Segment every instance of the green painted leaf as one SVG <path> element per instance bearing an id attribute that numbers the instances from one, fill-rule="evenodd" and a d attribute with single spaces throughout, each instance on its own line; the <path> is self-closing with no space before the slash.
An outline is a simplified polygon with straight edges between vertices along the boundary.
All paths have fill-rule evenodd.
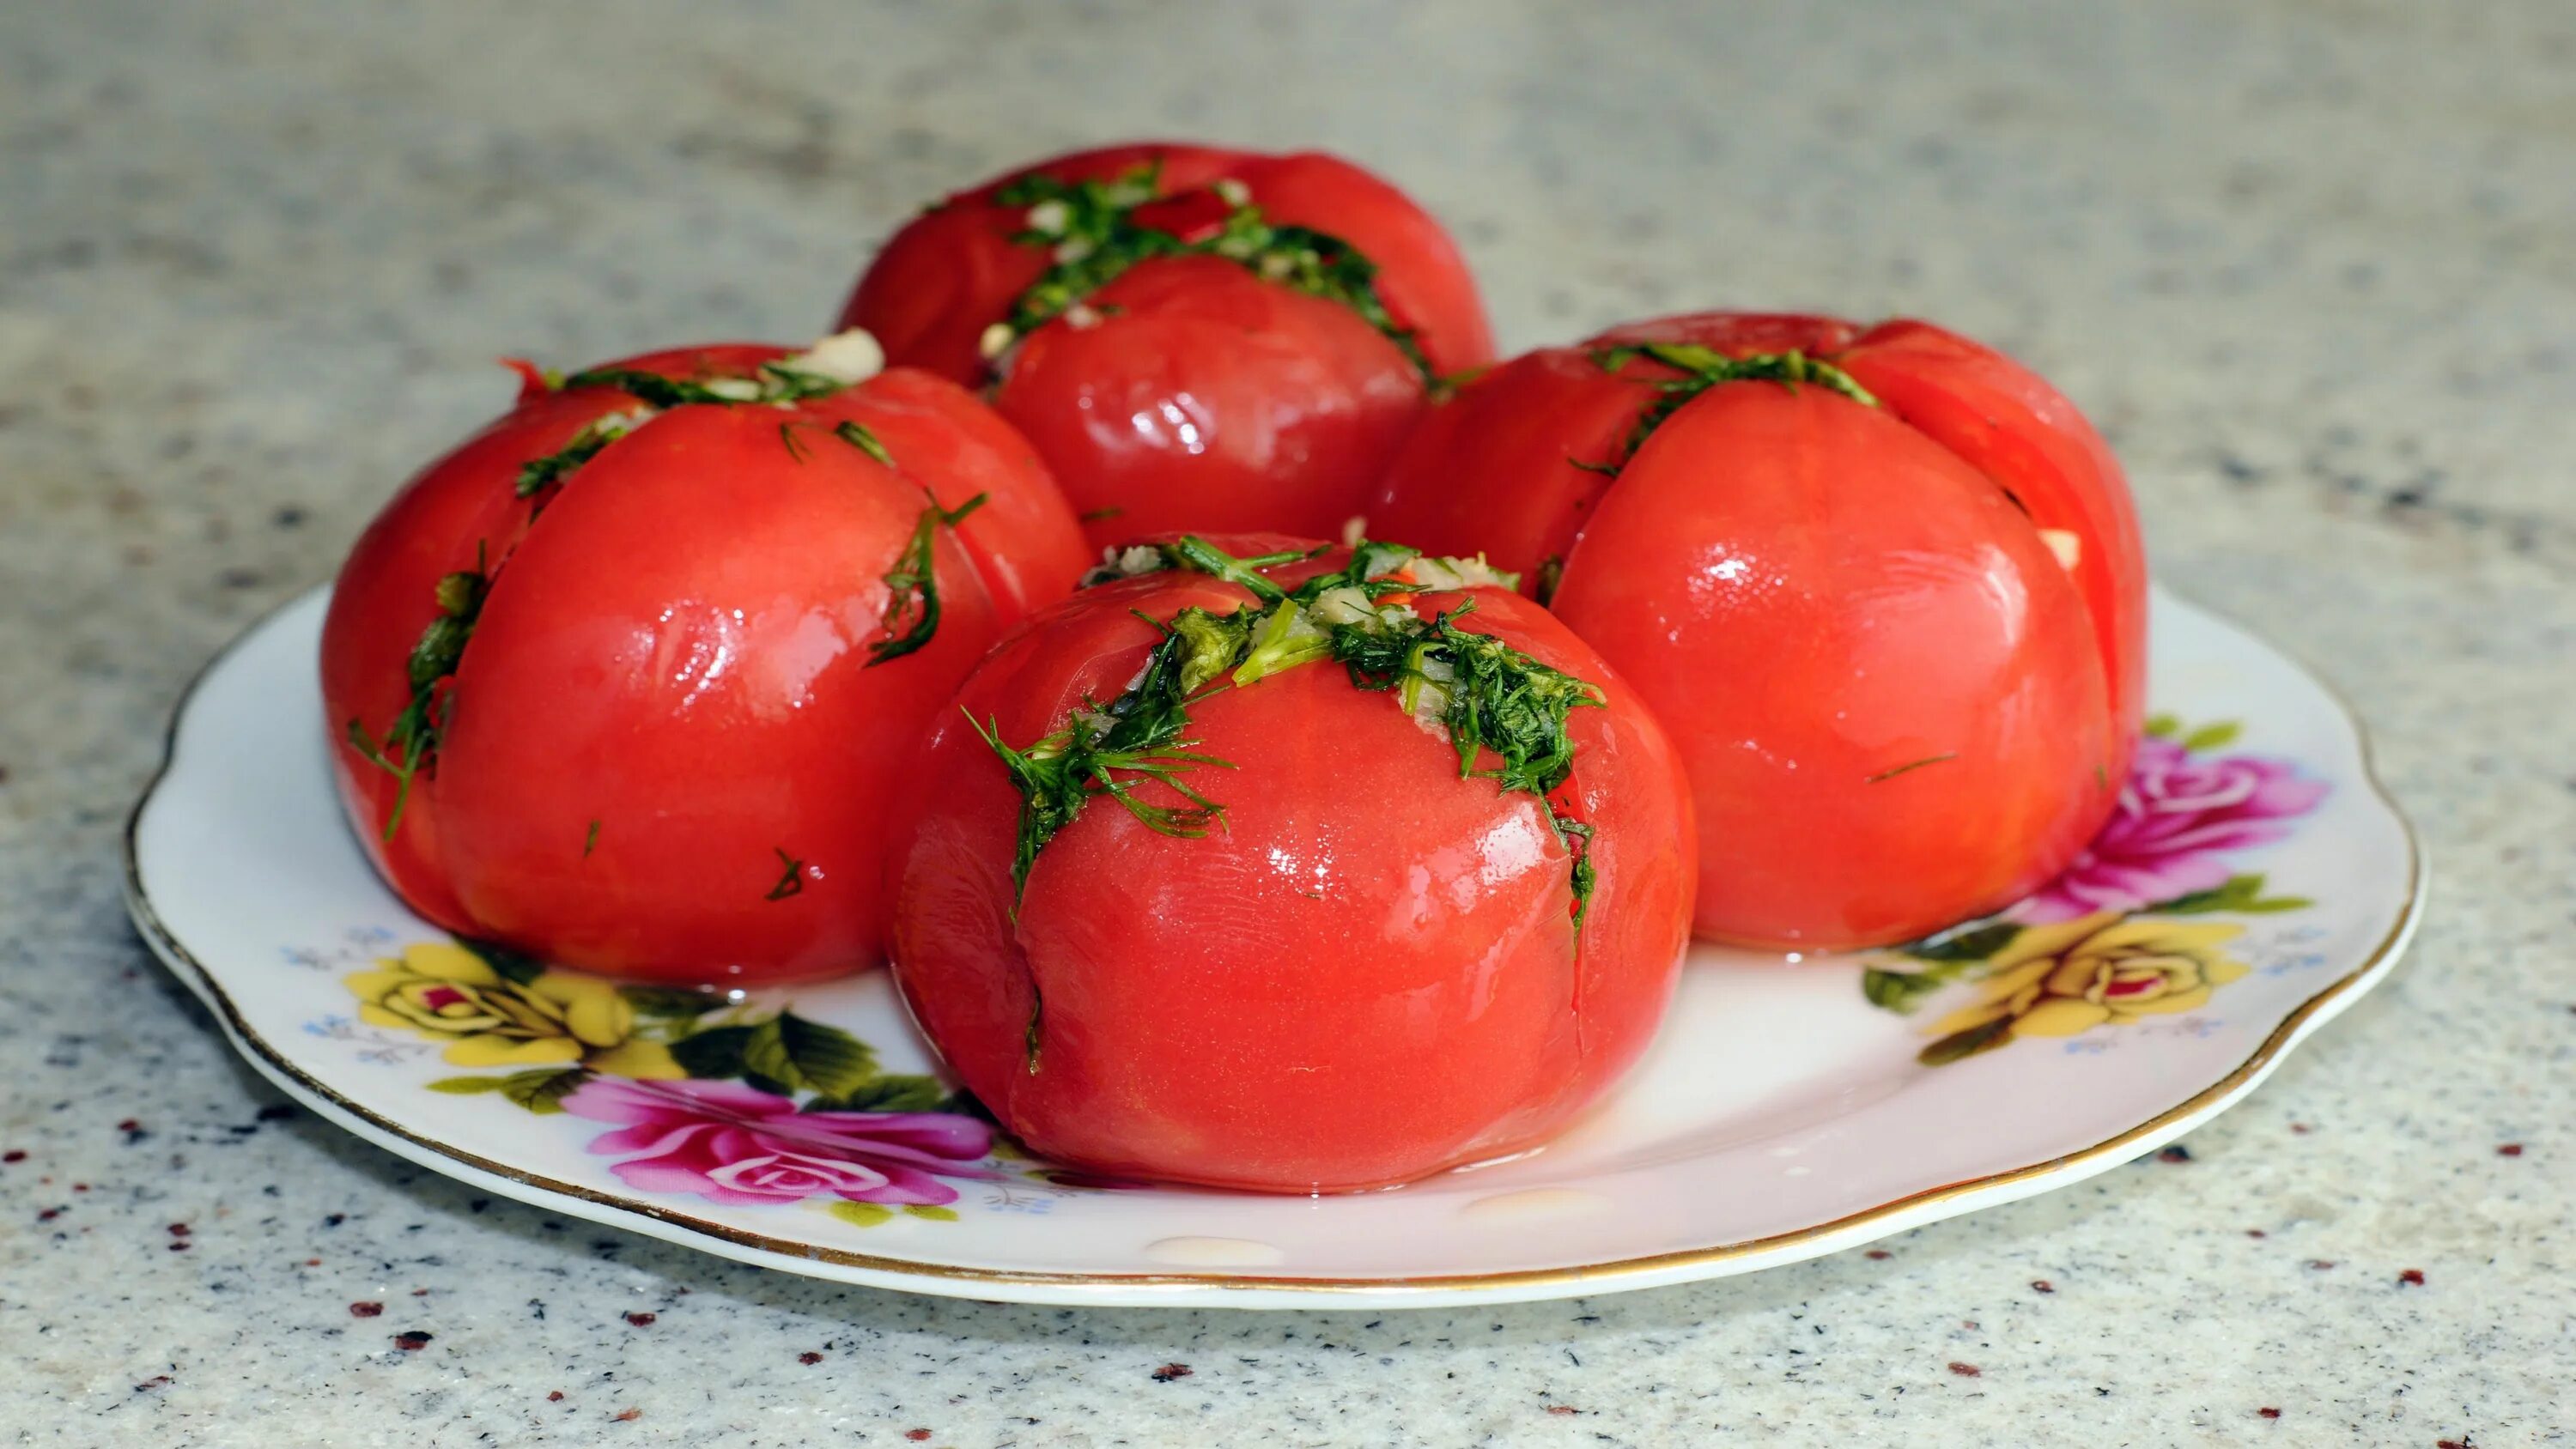
<path id="1" fill-rule="evenodd" d="M 514 1073 L 501 1079 L 499 1090 L 510 1100 L 536 1114 L 544 1115 L 562 1112 L 561 1100 L 591 1075 L 585 1068 L 546 1068 Z"/>
<path id="2" fill-rule="evenodd" d="M 2001 1046 L 2011 1039 L 2011 1019 L 2006 1017 L 1944 1037 L 1923 1048 L 1918 1054 L 1918 1062 L 1927 1066 L 1945 1065 Z"/>
<path id="3" fill-rule="evenodd" d="M 1939 962 L 1967 962 L 1987 960 L 2009 945 L 2023 929 L 2018 924 L 1998 921 L 1929 938 L 1895 948 L 1917 959 Z"/>
<path id="4" fill-rule="evenodd" d="M 743 1083 L 754 1090 L 782 1097 L 793 1097 L 798 1089 L 791 1084 L 755 1072 L 747 1071 L 742 1076 Z"/>
<path id="5" fill-rule="evenodd" d="M 461 1076 L 442 1079 L 427 1083 L 429 1090 L 456 1095 L 469 1095 L 496 1092 L 503 1089 L 504 1078 L 489 1076 Z"/>
<path id="6" fill-rule="evenodd" d="M 2187 751 L 2200 751 L 2220 748 L 2235 741 L 2241 733 L 2241 726 L 2234 721 L 2209 724 L 2192 731 L 2180 741 Z"/>
<path id="7" fill-rule="evenodd" d="M 890 1209 L 882 1205 L 843 1199 L 831 1202 L 826 1210 L 835 1218 L 861 1228 L 871 1228 L 889 1221 L 894 1215 Z"/>
<path id="8" fill-rule="evenodd" d="M 915 1204 L 905 1206 L 903 1211 L 910 1216 L 927 1220 L 947 1222 L 959 1222 L 959 1214 L 950 1207 Z"/>
<path id="9" fill-rule="evenodd" d="M 2238 908 L 2247 913 L 2268 914 L 2307 909 L 2315 904 L 2310 898 L 2289 896 L 2267 898 L 2246 903 Z"/>
<path id="10" fill-rule="evenodd" d="M 2180 731 L 2180 720 L 2170 713 L 2158 713 L 2148 717 L 2143 724 L 2143 731 L 2148 736 L 2162 738 L 2172 737 Z"/>
<path id="11" fill-rule="evenodd" d="M 947 1110 L 948 1096 L 943 1085 L 935 1078 L 923 1075 L 895 1074 L 875 1076 L 845 1096 L 817 1096 L 805 1103 L 803 1111 L 930 1112 Z"/>
<path id="12" fill-rule="evenodd" d="M 2234 875 L 2218 887 L 2185 895 L 2149 908 L 2152 913 L 2184 915 L 2246 910 L 2259 898 L 2265 878 L 2261 873 Z"/>
<path id="13" fill-rule="evenodd" d="M 1894 972 L 1870 967 L 1864 971 L 1862 981 L 1864 995 L 1873 1005 L 1901 1013 L 1911 1012 L 1923 997 L 1943 984 L 1935 973 Z"/>
<path id="14" fill-rule="evenodd" d="M 876 1056 L 868 1046 L 841 1028 L 799 1017 L 791 1011 L 782 1011 L 779 1015 L 754 1027 L 743 1045 L 743 1064 L 747 1073 L 767 1077 L 792 1088 L 807 1087 L 825 1096 L 844 1097 L 869 1083 L 877 1074 Z"/>
<path id="15" fill-rule="evenodd" d="M 543 963 L 535 958 L 496 943 L 456 937 L 457 944 L 484 961 L 497 974 L 514 984 L 527 985 L 543 974 L 546 968 Z"/>
<path id="16" fill-rule="evenodd" d="M 621 997 L 640 1015 L 663 1018 L 693 1018 L 721 1008 L 729 1003 L 720 993 L 680 988 L 627 986 L 619 988 Z"/>
<path id="17" fill-rule="evenodd" d="M 753 1032 L 753 1028 L 741 1026 L 723 1026 L 696 1032 L 671 1042 L 669 1049 L 677 1065 L 692 1078 L 712 1080 L 738 1078 L 745 1070 L 744 1045 Z"/>

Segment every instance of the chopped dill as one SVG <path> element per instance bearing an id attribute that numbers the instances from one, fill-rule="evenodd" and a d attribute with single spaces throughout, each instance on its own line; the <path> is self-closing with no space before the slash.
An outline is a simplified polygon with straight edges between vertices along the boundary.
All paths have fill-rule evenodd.
<path id="1" fill-rule="evenodd" d="M 1866 406 L 1879 407 L 1878 400 L 1840 367 L 1799 350 L 1735 357 L 1697 344 L 1651 342 L 1607 347 L 1592 352 L 1596 365 L 1615 373 L 1640 356 L 1682 372 L 1681 378 L 1640 379 L 1657 393 L 1655 400 L 1635 421 L 1615 458 L 1592 463 L 1574 462 L 1574 466 L 1615 477 L 1651 434 L 1684 405 L 1715 386 L 1738 381 L 1771 381 L 1793 390 L 1810 382 Z"/>
<path id="2" fill-rule="evenodd" d="M 769 902 L 778 902 L 801 894 L 804 884 L 805 863 L 800 859 L 790 856 L 783 848 L 772 847 L 783 868 L 780 878 L 762 898 Z"/>
<path id="3" fill-rule="evenodd" d="M 891 593 L 882 624 L 886 637 L 870 645 L 867 669 L 917 651 L 932 641 L 942 613 L 935 567 L 935 538 L 940 527 L 953 528 L 987 501 L 988 495 L 978 493 L 953 510 L 942 509 L 934 498 L 919 516 L 913 532 L 891 568 L 882 576 Z"/>
<path id="4" fill-rule="evenodd" d="M 597 367 L 564 378 L 562 388 L 607 387 L 624 391 L 651 408 L 662 409 L 691 404 L 787 404 L 830 395 L 852 385 L 842 380 L 789 367 L 776 360 L 759 363 L 752 378 L 720 377 L 696 382 L 635 369 Z"/>
<path id="5" fill-rule="evenodd" d="M 1426 559 L 1405 546 L 1362 540 L 1346 566 L 1286 590 L 1258 571 L 1311 558 L 1321 549 L 1239 558 L 1194 535 L 1156 547 L 1164 567 L 1192 569 L 1243 587 L 1252 601 L 1226 614 L 1191 606 L 1162 621 L 1138 614 L 1162 633 L 1134 682 L 1112 700 L 1078 711 L 1064 728 L 1021 749 L 1003 741 L 996 721 L 970 721 L 1009 770 L 1022 799 L 1012 879 L 1020 896 L 1039 854 L 1096 796 L 1109 795 L 1143 824 L 1163 834 L 1197 838 L 1221 822 L 1225 808 L 1182 777 L 1197 766 L 1234 767 L 1200 752 L 1187 736 L 1191 705 L 1227 688 L 1247 687 L 1284 670 L 1328 658 L 1342 663 L 1354 687 L 1395 693 L 1401 706 L 1446 728 L 1463 778 L 1484 778 L 1537 797 L 1572 858 L 1573 917 L 1578 935 L 1596 877 L 1587 856 L 1592 831 L 1556 799 L 1571 776 L 1575 752 L 1565 722 L 1574 708 L 1602 703 L 1598 688 L 1455 622 L 1474 608 L 1473 598 L 1428 620 L 1393 596 L 1510 580 L 1473 560 Z M 1135 793 L 1146 780 L 1163 784 L 1181 798 L 1178 805 L 1149 804 Z"/>
<path id="6" fill-rule="evenodd" d="M 970 721 L 1008 768 L 1023 799 L 1012 878 L 1016 896 L 1022 896 L 1039 852 L 1097 796 L 1109 796 L 1151 830 L 1196 839 L 1219 821 L 1224 808 L 1179 778 L 1185 770 L 1204 765 L 1232 769 L 1232 763 L 1196 753 L 1184 734 L 1190 724 L 1189 705 L 1213 691 L 1205 686 L 1236 663 L 1249 634 L 1247 614 L 1220 616 L 1192 607 L 1155 626 L 1164 631 L 1135 681 L 1111 701 L 1077 712 L 1067 726 L 1021 749 L 1001 740 L 997 721 Z M 1176 806 L 1154 805 L 1136 796 L 1135 786 L 1149 779 L 1169 787 L 1186 803 Z"/>
<path id="7" fill-rule="evenodd" d="M 835 435 L 883 466 L 890 468 L 896 466 L 889 450 L 867 427 L 854 421 L 845 420 L 834 428 Z"/>
<path id="8" fill-rule="evenodd" d="M 452 700 L 442 701 L 437 686 L 455 673 L 490 588 L 483 546 L 478 544 L 476 568 L 444 575 L 433 588 L 438 612 L 407 657 L 406 674 L 412 697 L 379 740 L 371 737 L 360 719 L 353 717 L 345 725 L 346 741 L 366 760 L 396 777 L 398 783 L 394 804 L 381 835 L 389 843 L 400 826 L 415 776 L 431 759 L 454 707 Z"/>
<path id="9" fill-rule="evenodd" d="M 515 495 L 522 499 L 531 498 L 546 488 L 560 483 L 593 457 L 639 424 L 631 415 L 618 414 L 596 419 L 586 425 L 563 447 L 554 453 L 532 459 L 522 465 L 515 482 Z"/>
<path id="10" fill-rule="evenodd" d="M 1346 240 L 1309 227 L 1272 224 L 1238 183 L 1220 181 L 1210 188 L 1227 209 L 1215 228 L 1193 227 L 1187 236 L 1136 220 L 1136 209 L 1159 198 L 1159 164 L 1148 163 L 1112 178 L 1069 182 L 1037 173 L 1019 178 L 994 194 L 997 205 L 1028 208 L 1029 225 L 1012 238 L 1021 245 L 1049 248 L 1053 264 L 1015 300 L 1004 321 L 1003 346 L 1070 312 L 1139 262 L 1159 257 L 1209 255 L 1231 260 L 1267 280 L 1340 304 L 1389 338 L 1432 388 L 1441 383 L 1413 329 L 1399 324 L 1377 288 L 1377 265 Z"/>

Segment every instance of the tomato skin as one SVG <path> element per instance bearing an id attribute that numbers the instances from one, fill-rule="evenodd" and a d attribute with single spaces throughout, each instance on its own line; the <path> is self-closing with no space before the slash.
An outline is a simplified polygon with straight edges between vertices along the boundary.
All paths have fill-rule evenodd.
<path id="1" fill-rule="evenodd" d="M 861 275 L 835 326 L 867 328 L 885 349 L 890 361 L 935 373 L 963 386 L 979 386 L 991 377 L 979 344 L 982 335 L 1050 265 L 1046 252 L 1011 240 L 1026 226 L 1025 209 L 996 205 L 993 195 L 1020 177 L 1041 173 L 1068 182 L 1112 179 L 1143 164 L 1158 164 L 1167 191 L 1205 187 L 1245 159 L 1246 153 L 1175 143 L 1145 142 L 1072 153 L 1016 169 L 938 203 L 898 230 Z"/>
<path id="2" fill-rule="evenodd" d="M 1832 318 L 1722 313 L 1659 319 L 1515 359 L 1437 408 L 1400 455 L 1368 512 L 1373 535 L 1440 552 L 1485 551 L 1497 567 L 1522 572 L 1524 591 L 1556 582 L 1551 607 L 1649 698 L 1692 775 L 1703 839 L 1696 930 L 1708 938 L 1796 949 L 1838 949 L 1912 939 L 2008 904 L 2059 871 L 2107 816 L 2135 745 L 2143 699 L 2145 568 L 2126 486 L 2107 449 L 2062 396 L 2000 353 L 1923 323 L 1896 322 L 1865 330 Z M 1825 388 L 1752 381 L 1722 383 L 1684 403 L 1628 458 L 1629 433 L 1673 370 L 1640 358 L 1611 373 L 1593 359 L 1598 348 L 1647 341 L 1696 343 L 1735 357 L 1798 350 L 1841 366 L 1881 404 L 1871 409 Z M 2041 529 L 2074 548 L 2073 568 L 2060 565 Z M 1573 463 L 1615 464 L 1615 478 Z"/>
<path id="3" fill-rule="evenodd" d="M 575 967 L 696 984 L 751 984 L 855 970 L 882 950 L 884 822 L 923 722 L 1003 628 L 1068 589 L 1086 557 L 1072 516 L 1025 442 L 962 390 L 928 375 L 898 370 L 793 406 L 691 404 L 660 411 L 531 500 L 514 493 L 520 465 L 561 449 L 591 421 L 638 405 L 613 388 L 532 389 L 513 412 L 406 484 L 351 552 L 325 622 L 322 669 L 336 774 L 356 832 L 396 892 L 437 925 Z M 398 782 L 343 738 L 350 720 L 378 738 L 412 697 L 405 661 L 436 613 L 437 580 L 479 566 L 491 582 L 455 673 L 436 687 L 445 729 L 386 841 Z M 886 580 L 932 497 L 949 509 L 980 493 L 988 502 L 931 543 L 943 617 L 924 648 L 869 668 L 893 592 Z M 783 349 L 742 345 L 666 352 L 611 365 L 687 379 L 745 375 Z M 861 425 L 897 462 L 891 469 L 833 433 L 844 421 Z"/>
<path id="4" fill-rule="evenodd" d="M 1433 407 L 1388 467 L 1365 512 L 1371 535 L 1441 554 L 1484 554 L 1494 567 L 1519 575 L 1521 592 L 1532 595 L 1563 564 L 1590 515 L 1614 482 L 1607 469 L 1623 455 L 1625 439 L 1653 397 L 1638 380 L 1674 374 L 1646 362 L 1611 372 L 1594 359 L 1601 348 L 1645 342 L 1693 343 L 1734 355 L 1802 349 L 1829 355 L 1849 343 L 1858 330 L 1833 319 L 1794 314 L 1706 313 L 1630 323 L 1573 346 L 1541 348 L 1511 360 L 1468 383 L 1450 402 Z"/>
<path id="5" fill-rule="evenodd" d="M 1592 823 L 1597 886 L 1576 953 L 1566 855 L 1537 800 L 1459 777 L 1454 751 L 1383 694 L 1357 690 L 1329 660 L 1301 666 L 1191 705 L 1194 748 L 1238 767 L 1199 769 L 1191 781 L 1226 806 L 1223 826 L 1196 840 L 1159 834 L 1098 799 L 1040 852 L 1015 918 L 1010 873 L 1020 801 L 999 759 L 959 713 L 936 721 L 922 767 L 925 807 L 896 868 L 895 978 L 918 1020 L 968 1087 L 1041 1154 L 1091 1171 L 1266 1191 L 1346 1191 L 1381 1186 L 1524 1149 L 1556 1130 L 1633 1064 L 1665 1007 L 1687 934 L 1695 839 L 1677 762 L 1633 693 L 1560 624 L 1507 592 L 1479 588 L 1465 626 L 1602 685 L 1608 705 L 1574 711 L 1573 807 Z M 959 710 L 1022 745 L 1058 728 L 1086 698 L 1116 695 L 1159 635 L 1129 609 L 1161 619 L 1191 604 L 1225 612 L 1246 602 L 1244 591 L 1195 574 L 1159 574 L 1093 588 L 1041 615 L 980 665 L 958 696 Z M 1032 1012 L 1040 1013 L 1037 1070 L 1026 1053 Z M 1457 605 L 1460 595 L 1424 595 L 1424 613 Z"/>
<path id="6" fill-rule="evenodd" d="M 1009 183 L 1037 173 L 1063 180 L 1110 179 L 1153 161 L 1164 198 L 1139 209 L 1137 220 L 1187 236 L 1223 217 L 1226 206 L 1209 187 L 1221 180 L 1239 181 L 1273 224 L 1308 226 L 1348 241 L 1377 266 L 1375 287 L 1398 326 L 1409 327 L 1434 370 L 1446 374 L 1490 361 L 1492 335 L 1458 249 L 1427 214 L 1387 182 L 1336 158 L 1309 153 L 1278 156 L 1149 142 L 1078 153 L 1021 168 L 953 198 L 902 228 L 864 274 L 840 323 L 870 328 L 895 362 L 926 368 L 969 386 L 993 382 L 996 407 L 1036 443 L 1100 546 L 1160 531 L 1272 527 L 1331 536 L 1359 511 L 1369 486 L 1428 403 L 1424 379 L 1395 343 L 1352 309 L 1256 277 L 1242 265 L 1207 257 L 1161 257 L 1140 262 L 1086 299 L 1096 320 L 1059 318 L 1031 332 L 998 370 L 981 352 L 981 337 L 1048 268 L 1048 251 L 1012 240 L 1027 226 L 1027 211 L 992 199 Z"/>
<path id="7" fill-rule="evenodd" d="M 1821 950 L 1907 939 L 2004 905 L 2042 884 L 2090 837 L 2113 798 L 2104 770 L 2115 741 L 2098 659 L 2073 589 L 2051 555 L 1980 475 L 1898 423 L 1822 389 L 1727 386 L 1685 409 L 1647 441 L 1575 545 L 1556 604 L 1560 617 L 1619 665 L 1651 703 L 1689 765 L 1698 811 L 1712 823 L 1703 850 L 1697 929 L 1711 937 Z M 1704 502 L 1711 473 L 1726 479 L 1722 506 Z"/>
<path id="8" fill-rule="evenodd" d="M 2102 658 L 2110 661 L 2112 710 L 2128 732 L 2112 777 L 2125 778 L 2128 754 L 2144 715 L 2147 571 L 2142 536 L 2122 470 L 2104 441 L 2075 407 L 2039 376 L 1995 350 L 1925 322 L 1893 321 L 1871 328 L 1836 360 L 1896 416 L 1976 467 L 2014 497 L 2036 526 L 2072 534 L 2080 550 L 2072 571 L 2093 621 Z"/>
<path id="9" fill-rule="evenodd" d="M 1272 285 L 1222 258 L 1188 257 L 1139 265 L 1096 295 L 1117 314 L 1087 330 L 1052 324 L 1029 337 L 996 394 L 996 408 L 1059 467 L 1066 494 L 1078 511 L 1113 510 L 1090 527 L 1103 543 L 1182 528 L 1227 531 L 1269 527 L 1309 536 L 1336 536 L 1359 508 L 1359 490 L 1380 471 L 1422 411 L 1424 387 L 1410 363 L 1382 335 L 1337 304 Z"/>

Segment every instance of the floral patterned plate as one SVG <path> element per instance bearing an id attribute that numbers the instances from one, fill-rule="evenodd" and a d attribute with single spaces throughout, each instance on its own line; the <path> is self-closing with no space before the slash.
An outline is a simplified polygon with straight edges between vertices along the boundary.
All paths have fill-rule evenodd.
<path id="1" fill-rule="evenodd" d="M 256 1068 L 322 1115 L 386 1148 L 490 1191 L 755 1263 L 868 1285 L 1040 1303 L 1384 1307 L 1521 1300 L 1658 1285 L 1792 1262 L 2079 1180 L 2160 1145 L 2241 1098 L 2294 1046 L 2391 968 L 2419 914 L 2424 868 L 2407 826 L 2370 775 L 2357 726 L 2322 686 L 2263 643 L 2170 596 L 2154 603 L 2154 729 L 2113 823 L 2067 877 L 2005 916 L 1899 950 L 1800 962 L 1700 948 L 1649 1058 L 1612 1100 L 1541 1152 L 1386 1192 L 1324 1199 L 1270 1198 L 1093 1180 L 1031 1159 L 950 1098 L 882 973 L 748 998 L 617 986 L 445 939 L 380 886 L 340 819 L 328 776 L 313 662 L 325 596 L 316 591 L 260 624 L 209 667 L 178 711 L 169 759 L 128 829 L 129 905 L 142 932 Z"/>

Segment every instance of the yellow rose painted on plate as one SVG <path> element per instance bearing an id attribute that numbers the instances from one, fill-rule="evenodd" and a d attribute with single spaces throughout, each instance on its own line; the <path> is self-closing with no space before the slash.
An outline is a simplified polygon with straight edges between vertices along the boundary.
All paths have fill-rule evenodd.
<path id="1" fill-rule="evenodd" d="M 2206 1004 L 2214 987 L 2241 978 L 2251 969 L 2221 948 L 2245 929 L 2240 924 L 2175 921 L 2104 912 L 2065 922 L 2024 927 L 1990 958 L 1977 1002 L 1950 1015 L 1930 1029 L 1939 1039 L 1920 1055 L 1927 1064 L 1939 1064 L 1996 1046 L 2018 1035 L 2073 1036 L 2100 1025 L 2132 1023 L 2151 1016 L 2186 1012 Z"/>
<path id="2" fill-rule="evenodd" d="M 637 1079 L 675 1079 L 685 1076 L 663 1044 L 634 1036 L 635 1011 L 611 982 L 549 970 L 522 984 L 502 977 L 484 958 L 454 943 L 426 942 L 406 946 L 399 958 L 379 961 L 377 969 L 344 977 L 344 985 L 360 1000 L 359 1017 L 369 1024 L 448 1040 L 442 1059 L 464 1067 L 528 1067 L 579 1062 L 602 1073 Z"/>

